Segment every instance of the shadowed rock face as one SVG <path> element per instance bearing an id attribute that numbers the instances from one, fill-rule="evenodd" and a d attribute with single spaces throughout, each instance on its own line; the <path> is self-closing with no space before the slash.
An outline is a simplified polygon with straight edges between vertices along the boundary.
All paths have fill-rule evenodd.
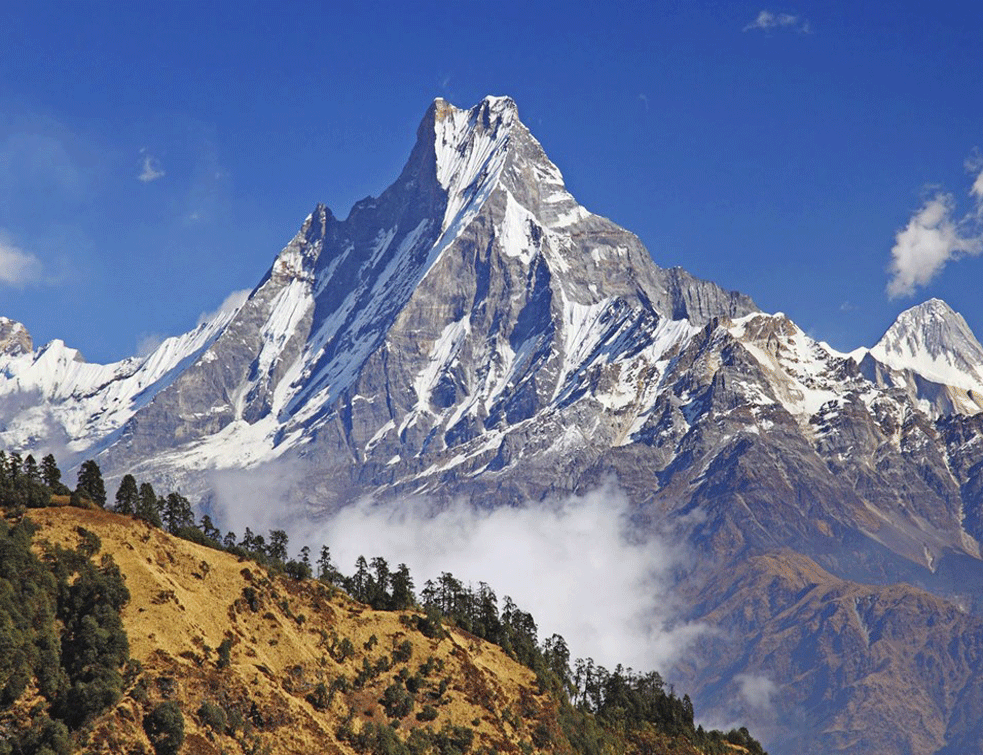
<path id="1" fill-rule="evenodd" d="M 687 617 L 718 628 L 731 644 L 705 641 L 677 669 L 721 721 L 738 714 L 772 730 L 777 752 L 881 752 L 928 753 L 976 742 L 983 695 L 977 690 L 983 513 L 983 349 L 960 316 L 937 300 L 905 312 L 876 347 L 846 355 L 815 342 L 782 314 L 761 314 L 750 299 L 676 269 L 660 269 L 634 235 L 579 206 L 508 98 L 489 98 L 467 111 L 437 99 L 426 113 L 406 167 L 389 190 L 357 203 L 343 221 L 318 205 L 243 305 L 147 357 L 107 366 L 86 365 L 64 344 L 34 352 L 27 332 L 0 323 L 0 398 L 7 402 L 0 434 L 7 446 L 41 446 L 47 427 L 73 438 L 80 459 L 96 453 L 110 480 L 128 471 L 163 488 L 207 496 L 210 470 L 287 462 L 303 481 L 286 494 L 285 515 L 317 516 L 364 495 L 381 501 L 419 493 L 442 501 L 458 496 L 488 507 L 587 491 L 614 476 L 633 502 L 638 525 L 673 532 L 690 543 L 700 565 L 679 586 L 693 606 Z M 747 705 L 733 713 L 733 697 L 766 698 L 770 684 L 780 691 L 782 707 Z M 893 627 L 888 638 L 857 644 L 861 625 Z"/>

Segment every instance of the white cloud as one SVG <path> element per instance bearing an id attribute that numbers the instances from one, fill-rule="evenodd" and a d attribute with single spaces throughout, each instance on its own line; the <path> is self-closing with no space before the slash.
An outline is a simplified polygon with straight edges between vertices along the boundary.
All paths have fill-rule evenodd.
<path id="1" fill-rule="evenodd" d="M 556 632 L 565 638 L 574 657 L 586 655 L 611 668 L 620 662 L 640 670 L 666 670 L 705 628 L 675 621 L 680 607 L 673 592 L 673 573 L 687 560 L 683 549 L 652 533 L 639 534 L 629 521 L 629 503 L 613 484 L 583 496 L 488 510 L 457 501 L 441 507 L 423 499 L 380 502 L 359 501 L 315 523 L 301 515 L 292 521 L 281 514 L 289 507 L 278 499 L 297 475 L 293 467 L 275 464 L 262 471 L 224 472 L 214 476 L 214 519 L 241 534 L 246 525 L 259 533 L 278 526 L 290 532 L 293 551 L 307 543 L 315 554 L 326 543 L 342 572 L 351 573 L 356 556 L 383 556 L 394 566 L 406 562 L 420 591 L 425 581 L 447 570 L 466 583 L 487 582 L 496 592 L 501 602 L 506 594 L 536 618 L 541 640 Z"/>
<path id="2" fill-rule="evenodd" d="M 796 15 L 785 13 L 776 13 L 766 10 L 761 10 L 755 20 L 745 26 L 742 31 L 784 29 L 793 30 L 809 34 L 811 30 L 809 22 Z"/>
<path id="3" fill-rule="evenodd" d="M 778 695 L 779 689 L 775 682 L 764 676 L 749 673 L 735 675 L 734 679 L 739 686 L 739 694 L 741 698 L 749 707 L 761 712 L 770 712 L 774 710 L 774 698 Z"/>
<path id="4" fill-rule="evenodd" d="M 886 290 L 890 298 L 913 295 L 917 288 L 927 285 L 951 261 L 964 256 L 979 256 L 983 251 L 983 170 L 977 160 L 967 162 L 967 169 L 978 171 L 969 193 L 974 199 L 974 208 L 962 217 L 957 217 L 954 195 L 938 191 L 909 220 L 905 228 L 897 233 L 891 253 L 892 259 L 888 269 L 891 276 Z"/>
<path id="5" fill-rule="evenodd" d="M 200 315 L 197 321 L 198 326 L 210 321 L 222 313 L 231 312 L 239 308 L 248 298 L 252 289 L 244 289 L 230 293 L 214 311 L 204 312 Z"/>
<path id="6" fill-rule="evenodd" d="M 0 234 L 0 284 L 6 285 L 19 286 L 39 280 L 41 273 L 41 263 L 35 256 L 22 250 L 2 234 Z"/>
<path id="7" fill-rule="evenodd" d="M 138 180 L 144 183 L 152 182 L 165 176 L 166 174 L 162 168 L 158 159 L 147 153 L 146 149 L 140 149 L 143 156 L 142 163 L 142 171 L 138 176 Z"/>
<path id="8" fill-rule="evenodd" d="M 162 344 L 166 337 L 157 333 L 142 334 L 138 341 L 137 346 L 136 357 L 142 357 L 148 356 L 152 353 Z"/>

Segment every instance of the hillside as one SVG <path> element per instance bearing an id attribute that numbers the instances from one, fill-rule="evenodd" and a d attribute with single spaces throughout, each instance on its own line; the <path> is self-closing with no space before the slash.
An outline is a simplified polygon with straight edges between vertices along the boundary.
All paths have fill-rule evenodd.
<path id="1" fill-rule="evenodd" d="M 39 553 L 44 542 L 73 549 L 84 542 L 100 544 L 93 560 L 109 553 L 123 575 L 130 599 L 120 611 L 130 650 L 123 697 L 84 728 L 77 750 L 96 753 L 153 753 L 144 728 L 149 712 L 164 701 L 175 701 L 183 713 L 185 738 L 181 752 L 202 755 L 223 753 L 484 752 L 601 752 L 700 753 L 683 738 L 671 738 L 649 729 L 635 733 L 633 741 L 597 738 L 598 728 L 543 688 L 532 671 L 509 657 L 502 649 L 454 627 L 444 637 L 428 636 L 411 619 L 415 612 L 374 611 L 330 585 L 273 574 L 253 562 L 174 537 L 139 520 L 98 510 L 61 507 L 31 510 L 28 517 L 39 526 L 33 540 Z M 16 731 L 18 714 L 41 701 L 31 689 L 0 717 L 0 731 Z M 593 733 L 597 742 L 571 745 L 571 733 Z M 715 751 L 743 752 L 742 748 L 721 744 Z M 409 749 L 400 749 L 396 739 L 408 742 Z"/>

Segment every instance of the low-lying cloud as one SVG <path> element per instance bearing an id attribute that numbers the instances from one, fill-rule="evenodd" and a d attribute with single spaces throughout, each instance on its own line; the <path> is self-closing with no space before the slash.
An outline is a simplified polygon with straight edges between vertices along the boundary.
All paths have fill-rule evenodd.
<path id="1" fill-rule="evenodd" d="M 897 232 L 891 253 L 892 259 L 888 269 L 891 276 L 886 289 L 890 299 L 913 295 L 917 289 L 925 286 L 933 280 L 949 262 L 965 256 L 979 256 L 983 250 L 983 167 L 978 160 L 967 162 L 967 168 L 976 174 L 969 192 L 974 207 L 959 217 L 954 196 L 945 192 L 937 192 L 910 218 L 905 228 Z"/>
<path id="2" fill-rule="evenodd" d="M 425 581 L 447 571 L 466 583 L 487 582 L 502 600 L 506 594 L 536 618 L 541 640 L 556 632 L 565 638 L 574 657 L 590 657 L 609 668 L 620 663 L 642 670 L 667 668 L 703 629 L 699 626 L 676 621 L 678 605 L 672 593 L 673 572 L 687 560 L 683 549 L 652 533 L 639 533 L 629 520 L 629 505 L 624 495 L 612 484 L 586 495 L 486 510 L 461 501 L 439 506 L 425 499 L 355 503 L 318 522 L 278 517 L 277 493 L 294 475 L 288 467 L 275 481 L 260 473 L 241 472 L 216 476 L 213 516 L 223 526 L 241 533 L 246 525 L 256 532 L 279 526 L 290 532 L 292 552 L 307 544 L 316 558 L 322 544 L 329 545 L 334 559 L 344 573 L 351 573 L 356 557 L 384 556 L 392 567 L 406 562 L 420 591 Z"/>
<path id="3" fill-rule="evenodd" d="M 738 694 L 745 704 L 758 712 L 774 712 L 775 699 L 779 691 L 778 685 L 766 676 L 748 673 L 735 675 L 734 679 L 738 686 Z"/>

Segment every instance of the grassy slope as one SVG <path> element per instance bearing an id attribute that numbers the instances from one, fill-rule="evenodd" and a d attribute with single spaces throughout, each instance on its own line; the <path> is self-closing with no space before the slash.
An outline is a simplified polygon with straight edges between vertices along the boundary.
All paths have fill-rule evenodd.
<path id="1" fill-rule="evenodd" d="M 128 682 L 128 692 L 121 702 L 95 722 L 82 749 L 86 752 L 152 752 L 141 726 L 142 717 L 159 701 L 176 700 L 184 711 L 186 738 L 182 753 L 206 754 L 252 752 L 289 753 L 348 753 L 354 750 L 334 733 L 347 717 L 356 731 L 366 722 L 390 722 L 379 699 L 403 667 L 412 675 L 430 656 L 437 662 L 416 698 L 414 710 L 397 723 L 400 731 L 426 725 L 438 730 L 446 724 L 471 728 L 476 736 L 470 752 L 530 752 L 537 736 L 545 751 L 570 751 L 557 723 L 557 704 L 547 695 L 538 693 L 532 672 L 506 656 L 502 649 L 453 628 L 444 640 L 429 639 L 399 620 L 406 614 L 374 611 L 315 581 L 299 582 L 269 574 L 255 564 L 168 535 L 139 521 L 102 511 L 56 508 L 30 511 L 30 518 L 41 526 L 36 539 L 73 546 L 79 541 L 79 526 L 95 532 L 120 567 L 132 598 L 122 614 L 133 657 L 142 664 L 142 673 Z M 340 674 L 353 681 L 366 659 L 374 664 L 406 640 L 412 646 L 412 656 L 371 678 L 362 689 L 338 693 L 328 708 L 319 711 L 306 698 L 319 682 L 328 685 Z M 233 734 L 215 732 L 195 716 L 203 700 L 241 714 L 246 723 Z M 329 652 L 332 639 L 350 638 L 355 656 L 338 663 Z M 219 669 L 217 649 L 224 639 L 232 641 L 229 668 Z M 427 724 L 415 719 L 425 703 L 435 706 L 438 718 Z M 664 743 L 651 752 L 695 752 L 686 743 Z M 446 678 L 448 691 L 436 699 L 438 685 Z M 378 643 L 367 649 L 373 634 Z"/>

